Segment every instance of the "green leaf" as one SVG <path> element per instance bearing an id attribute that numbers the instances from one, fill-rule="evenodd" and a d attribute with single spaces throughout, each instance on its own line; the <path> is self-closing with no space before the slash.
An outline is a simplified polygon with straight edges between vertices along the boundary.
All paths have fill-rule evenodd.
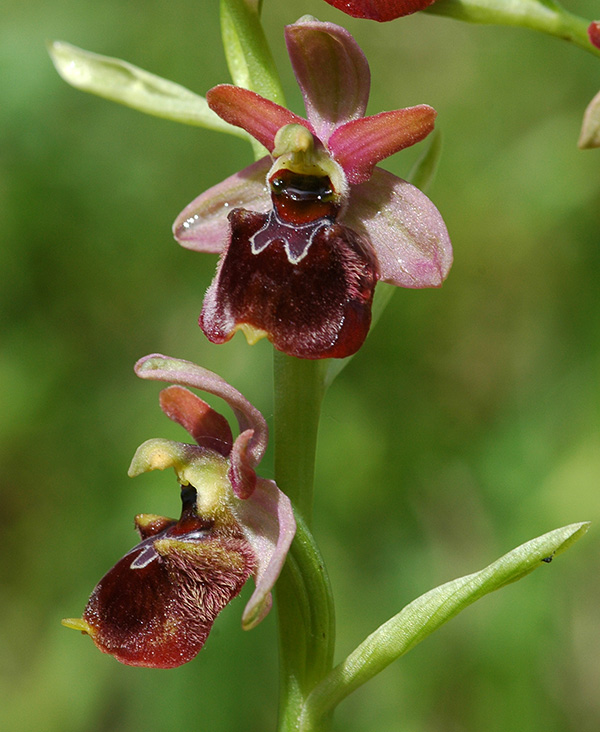
<path id="1" fill-rule="evenodd" d="M 61 41 L 49 43 L 49 53 L 58 72 L 64 80 L 75 87 L 155 116 L 231 134 L 244 139 L 250 139 L 246 132 L 223 121 L 210 109 L 204 97 L 200 96 L 177 84 L 143 70 L 125 61 L 90 52 Z"/>
<path id="2" fill-rule="evenodd" d="M 479 572 L 454 580 L 436 588 L 418 598 L 375 631 L 327 676 L 308 697 L 300 730 L 318 729 L 318 721 L 328 715 L 341 700 L 419 643 L 466 607 L 485 595 L 525 576 L 538 567 L 546 566 L 555 557 L 584 535 L 589 527 L 589 523 L 578 523 L 559 528 L 524 544 L 513 550 Z"/>

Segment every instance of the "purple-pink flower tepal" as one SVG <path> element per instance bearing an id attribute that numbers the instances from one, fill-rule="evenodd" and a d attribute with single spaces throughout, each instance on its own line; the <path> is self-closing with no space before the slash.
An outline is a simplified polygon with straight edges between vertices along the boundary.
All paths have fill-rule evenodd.
<path id="1" fill-rule="evenodd" d="M 597 48 L 600 48 L 600 21 L 592 21 L 588 27 L 588 34 L 591 44 Z"/>
<path id="2" fill-rule="evenodd" d="M 134 370 L 142 378 L 173 383 L 160 394 L 160 406 L 166 415 L 189 431 L 196 444 L 192 445 L 161 439 L 149 440 L 138 448 L 128 473 L 131 477 L 153 469 L 174 468 L 181 488 L 182 513 L 179 521 L 148 513 L 136 516 L 135 523 L 141 539 L 97 584 L 81 618 L 63 620 L 65 625 L 88 634 L 99 649 L 127 665 L 167 668 L 178 666 L 192 659 L 200 651 L 219 612 L 239 593 L 248 578 L 253 575 L 256 587 L 242 615 L 242 626 L 248 630 L 260 622 L 271 608 L 271 590 L 278 576 L 295 532 L 295 522 L 290 502 L 273 481 L 257 477 L 254 468 L 262 458 L 267 444 L 267 425 L 262 415 L 237 391 L 217 375 L 190 362 L 155 354 L 139 360 Z M 238 420 L 240 433 L 234 441 L 228 421 L 186 387 L 193 387 L 219 396 L 229 404 Z"/>
<path id="3" fill-rule="evenodd" d="M 452 263 L 452 248 L 442 217 L 428 198 L 411 184 L 376 166 L 386 157 L 425 138 L 432 131 L 436 114 L 428 104 L 365 116 L 370 84 L 369 63 L 351 35 L 342 27 L 306 16 L 284 30 L 289 56 L 306 105 L 307 120 L 247 89 L 220 84 L 206 94 L 210 106 L 223 120 L 243 128 L 265 147 L 270 154 L 197 197 L 178 217 L 173 227 L 176 240 L 187 249 L 220 254 L 216 275 L 205 296 L 200 325 L 211 342 L 224 343 L 240 328 L 251 343 L 266 335 L 280 351 L 302 358 L 346 357 L 358 351 L 370 328 L 372 299 L 377 279 L 406 288 L 440 287 Z"/>
<path id="4" fill-rule="evenodd" d="M 326 0 L 326 2 L 345 13 L 351 16 L 359 18 L 375 20 L 381 22 L 385 22 L 420 11 L 432 4 L 436 0 Z"/>

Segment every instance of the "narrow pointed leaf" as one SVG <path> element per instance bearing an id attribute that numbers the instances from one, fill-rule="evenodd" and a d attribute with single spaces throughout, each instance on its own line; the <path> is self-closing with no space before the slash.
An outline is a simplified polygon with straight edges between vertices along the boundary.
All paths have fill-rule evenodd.
<path id="1" fill-rule="evenodd" d="M 436 175 L 439 162 L 441 156 L 442 146 L 441 134 L 438 130 L 434 130 L 428 140 L 427 144 L 427 148 L 415 163 L 411 169 L 407 179 L 409 182 L 424 193 L 426 194 Z"/>
<path id="2" fill-rule="evenodd" d="M 60 41 L 49 44 L 49 53 L 58 72 L 64 80 L 75 87 L 136 109 L 145 113 L 183 123 L 228 133 L 248 140 L 248 135 L 244 131 L 221 120 L 208 106 L 206 99 L 173 82 L 164 79 L 122 60 L 93 53 Z"/>
<path id="3" fill-rule="evenodd" d="M 600 48 L 593 45 L 588 34 L 589 21 L 568 11 L 556 0 L 464 0 L 438 0 L 424 9 L 426 13 L 441 15 L 468 22 L 475 23 L 514 26 L 527 28 L 552 35 L 560 39 L 568 41 L 600 57 Z"/>
<path id="4" fill-rule="evenodd" d="M 230 73 L 235 85 L 250 89 L 273 101 L 284 104 L 284 98 L 275 64 L 259 18 L 260 4 L 257 0 L 221 0 L 221 33 Z"/>
<path id="5" fill-rule="evenodd" d="M 457 579 L 440 586 L 421 596 L 376 630 L 326 677 L 313 691 L 306 702 L 304 723 L 299 729 L 313 729 L 311 725 L 331 712 L 341 700 L 407 652 L 466 607 L 485 595 L 525 576 L 537 568 L 546 566 L 555 557 L 584 535 L 589 527 L 589 523 L 578 523 L 559 528 L 521 545 L 479 572 Z"/>

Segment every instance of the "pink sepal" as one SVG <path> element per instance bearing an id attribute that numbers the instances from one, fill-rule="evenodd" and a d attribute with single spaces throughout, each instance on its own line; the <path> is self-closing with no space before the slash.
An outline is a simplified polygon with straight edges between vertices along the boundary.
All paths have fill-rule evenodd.
<path id="1" fill-rule="evenodd" d="M 347 212 L 344 217 L 344 223 L 358 231 L 366 230 L 377 256 L 379 279 L 397 286 L 410 288 L 439 287 L 448 274 L 453 256 L 449 235 L 440 213 L 431 201 L 413 185 L 376 166 L 369 182 L 353 187 Z"/>
<path id="2" fill-rule="evenodd" d="M 365 55 L 349 32 L 336 24 L 311 20 L 302 20 L 294 24 L 286 26 L 285 33 L 287 48 L 297 81 L 302 91 L 309 122 L 320 140 L 325 144 L 336 127 L 365 114 L 370 89 L 370 71 Z"/>
<path id="3" fill-rule="evenodd" d="M 268 428 L 263 416 L 242 394 L 216 374 L 191 362 L 173 358 L 159 354 L 151 354 L 139 360 L 134 367 L 135 372 L 140 378 L 161 381 L 199 389 L 218 396 L 226 401 L 233 410 L 242 433 L 251 429 L 253 434 L 246 448 L 245 452 L 251 467 L 257 465 L 264 455 L 268 438 Z"/>
<path id="4" fill-rule="evenodd" d="M 257 562 L 255 577 L 256 588 L 245 608 L 242 619 L 242 625 L 245 630 L 253 628 L 266 616 L 271 606 L 271 590 L 280 573 L 296 530 L 296 525 L 290 500 L 279 489 L 274 481 L 258 478 L 255 491 L 247 501 L 236 501 L 233 510 L 254 552 Z"/>
<path id="5" fill-rule="evenodd" d="M 236 496 L 241 499 L 248 499 L 252 494 L 256 485 L 257 477 L 248 455 L 248 447 L 254 434 L 253 430 L 246 430 L 240 434 L 234 443 L 230 455 L 230 466 L 228 472 L 228 476 L 233 490 Z"/>
<path id="6" fill-rule="evenodd" d="M 207 190 L 192 201 L 179 215 L 173 225 L 173 233 L 176 240 L 185 248 L 206 253 L 221 253 L 229 239 L 229 224 L 227 218 L 230 211 L 237 207 L 264 212 L 271 207 L 271 199 L 266 183 L 266 176 L 272 164 L 270 157 L 266 156 L 258 161 Z"/>

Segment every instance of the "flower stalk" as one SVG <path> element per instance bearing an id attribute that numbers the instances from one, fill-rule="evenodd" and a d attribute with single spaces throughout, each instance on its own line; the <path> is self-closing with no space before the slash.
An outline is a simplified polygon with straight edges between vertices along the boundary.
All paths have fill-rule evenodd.
<path id="1" fill-rule="evenodd" d="M 309 529 L 312 517 L 315 455 L 321 404 L 325 389 L 324 380 L 327 362 L 296 359 L 274 349 L 274 405 L 275 475 L 284 482 L 297 517 L 298 534 L 292 545 L 275 590 L 279 626 L 280 648 L 280 676 L 281 680 L 279 722 L 281 732 L 296 729 L 303 704 L 311 689 L 331 670 L 335 637 L 333 599 L 323 562 Z M 280 83 L 259 19 L 259 6 L 242 0 L 221 0 L 221 26 L 229 69 L 235 84 L 250 89 L 279 104 L 284 104 Z M 256 160 L 265 155 L 262 145 L 255 144 L 253 148 Z"/>
<path id="2" fill-rule="evenodd" d="M 279 623 L 281 689 L 279 723 L 280 732 L 295 730 L 305 701 L 312 688 L 329 672 L 332 666 L 335 632 L 333 598 L 323 562 L 309 530 L 312 517 L 314 470 L 318 428 L 327 362 L 297 359 L 274 350 L 275 476 L 282 481 L 296 512 L 298 532 L 275 590 Z"/>
<path id="3" fill-rule="evenodd" d="M 373 632 L 316 687 L 307 700 L 297 729 L 301 732 L 325 732 L 334 709 L 342 700 L 471 604 L 485 595 L 520 579 L 536 569 L 545 566 L 588 532 L 589 523 L 583 522 L 562 527 L 529 541 L 506 554 L 479 572 L 451 581 L 428 592 L 415 600 Z"/>
<path id="4" fill-rule="evenodd" d="M 425 12 L 449 17 L 471 23 L 501 25 L 521 27 L 545 33 L 567 41 L 600 57 L 600 48 L 596 48 L 590 41 L 587 33 L 590 22 L 566 10 L 556 0 L 521 0 L 517 2 L 508 2 L 504 0 L 438 0 L 434 4 L 428 7 Z"/>

